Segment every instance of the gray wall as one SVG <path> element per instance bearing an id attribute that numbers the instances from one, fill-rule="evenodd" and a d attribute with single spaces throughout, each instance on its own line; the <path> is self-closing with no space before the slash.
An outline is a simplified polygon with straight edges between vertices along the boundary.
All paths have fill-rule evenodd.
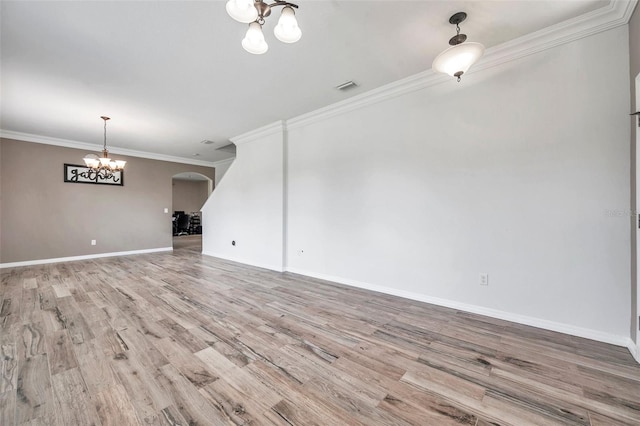
<path id="1" fill-rule="evenodd" d="M 638 111 L 640 106 L 636 105 L 636 97 L 635 78 L 640 72 L 640 10 L 637 6 L 629 24 L 630 61 L 631 103 L 631 111 Z M 638 294 L 637 289 L 638 285 L 637 280 L 637 243 L 636 220 L 635 215 L 631 215 L 632 257 L 632 266 L 631 270 L 632 282 L 632 292 L 631 299 L 632 309 L 631 336 L 634 342 L 638 343 L 637 333 L 638 329 Z M 632 187 L 631 192 L 631 207 L 632 211 L 638 213 L 637 193 L 636 183 L 637 179 L 636 174 L 637 167 L 636 162 L 636 133 L 638 129 L 637 119 L 633 119 L 631 125 L 631 154 L 632 164 L 631 183 Z"/>
<path id="2" fill-rule="evenodd" d="M 176 211 L 195 212 L 201 209 L 208 197 L 208 181 L 193 181 L 178 179 L 173 179 L 173 192 L 172 211 Z"/>
<path id="3" fill-rule="evenodd" d="M 0 194 L 2 201 L 0 208 L 0 263 L 4 263 L 167 247 L 172 247 L 171 211 L 172 207 L 172 176 L 178 173 L 191 171 L 215 178 L 213 168 L 117 155 L 113 156 L 127 161 L 123 187 L 116 186 L 64 183 L 63 179 L 63 163 L 81 164 L 85 151 L 76 149 L 5 139 L 0 139 Z M 92 239 L 98 240 L 96 246 L 89 245 Z M 166 207 L 170 213 L 163 213 Z"/>

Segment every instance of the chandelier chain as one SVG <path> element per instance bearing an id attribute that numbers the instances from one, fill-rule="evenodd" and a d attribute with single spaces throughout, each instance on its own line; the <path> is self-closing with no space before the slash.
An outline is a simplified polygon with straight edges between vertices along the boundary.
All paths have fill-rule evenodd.
<path id="1" fill-rule="evenodd" d="M 104 150 L 108 149 L 106 147 L 106 125 L 107 121 L 105 119 L 104 122 L 104 139 L 103 148 Z"/>

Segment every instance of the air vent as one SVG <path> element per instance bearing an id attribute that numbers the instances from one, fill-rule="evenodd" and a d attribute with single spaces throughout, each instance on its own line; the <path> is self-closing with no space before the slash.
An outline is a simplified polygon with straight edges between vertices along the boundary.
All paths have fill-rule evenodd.
<path id="1" fill-rule="evenodd" d="M 352 88 L 354 88 L 358 86 L 354 81 L 348 81 L 336 86 L 336 89 L 343 91 L 348 90 Z"/>
<path id="2" fill-rule="evenodd" d="M 210 145 L 215 143 L 214 141 L 208 140 L 204 140 L 200 142 L 201 144 Z"/>

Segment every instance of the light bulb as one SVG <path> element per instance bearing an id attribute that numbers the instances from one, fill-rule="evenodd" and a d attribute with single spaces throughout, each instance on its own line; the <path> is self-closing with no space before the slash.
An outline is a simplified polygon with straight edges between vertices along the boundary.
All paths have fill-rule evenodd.
<path id="1" fill-rule="evenodd" d="M 482 44 L 473 42 L 466 42 L 450 47 L 438 55 L 433 62 L 432 67 L 435 71 L 448 74 L 453 76 L 457 73 L 465 74 L 472 65 L 483 55 L 485 49 Z"/>
<path id="2" fill-rule="evenodd" d="M 237 21 L 244 23 L 249 23 L 255 21 L 258 17 L 258 12 L 255 6 L 253 0 L 229 0 L 226 4 L 226 8 L 227 12 L 231 17 Z"/>
<path id="3" fill-rule="evenodd" d="M 85 163 L 86 166 L 90 168 L 96 167 L 98 163 L 98 159 L 97 155 L 93 154 L 87 154 L 83 159 Z"/>
<path id="4" fill-rule="evenodd" d="M 250 53 L 255 54 L 263 54 L 268 50 L 268 46 L 264 38 L 262 30 L 262 26 L 257 22 L 250 23 L 245 37 L 242 41 L 242 45 L 245 50 Z"/>
<path id="5" fill-rule="evenodd" d="M 281 16 L 277 24 L 274 29 L 274 33 L 277 39 L 285 43 L 294 43 L 301 39 L 301 30 L 298 25 L 293 8 L 287 6 L 283 8 Z"/>

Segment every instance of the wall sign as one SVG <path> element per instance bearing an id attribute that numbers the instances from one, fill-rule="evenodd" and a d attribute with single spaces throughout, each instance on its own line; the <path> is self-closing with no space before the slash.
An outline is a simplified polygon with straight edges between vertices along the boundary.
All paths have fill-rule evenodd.
<path id="1" fill-rule="evenodd" d="M 96 171 L 82 165 L 64 164 L 64 182 L 110 185 L 123 186 L 124 177 L 124 173 L 122 170 L 113 172 L 105 170 Z"/>

